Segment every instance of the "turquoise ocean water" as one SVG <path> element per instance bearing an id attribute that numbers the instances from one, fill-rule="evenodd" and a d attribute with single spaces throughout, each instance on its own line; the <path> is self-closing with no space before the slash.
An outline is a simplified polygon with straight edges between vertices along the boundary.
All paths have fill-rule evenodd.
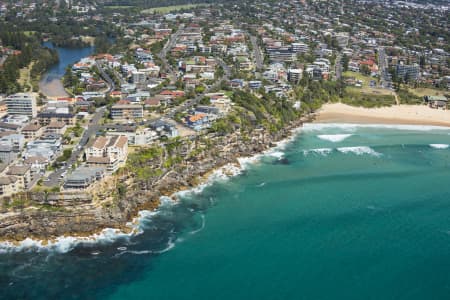
<path id="1" fill-rule="evenodd" d="M 201 192 L 184 194 L 178 204 L 165 203 L 159 211 L 142 220 L 143 233 L 135 237 L 122 237 L 93 244 L 61 245 L 52 250 L 39 249 L 15 251 L 2 247 L 0 257 L 0 297 L 9 299 L 450 299 L 450 147 L 450 130 L 403 126 L 369 126 L 308 124 L 300 135 L 282 149 L 277 149 L 248 166 L 242 174 L 227 180 L 220 180 L 204 188 Z"/>

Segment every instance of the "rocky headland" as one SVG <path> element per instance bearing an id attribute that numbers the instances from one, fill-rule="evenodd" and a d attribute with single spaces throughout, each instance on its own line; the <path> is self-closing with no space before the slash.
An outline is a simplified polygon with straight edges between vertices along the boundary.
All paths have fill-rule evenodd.
<path id="1" fill-rule="evenodd" d="M 213 170 L 229 164 L 239 166 L 238 157 L 250 157 L 275 146 L 277 142 L 287 138 L 292 134 L 293 129 L 301 127 L 304 121 L 309 121 L 310 117 L 295 120 L 279 131 L 271 132 L 265 129 L 255 129 L 248 135 L 242 137 L 239 132 L 221 136 L 212 136 L 213 146 L 173 165 L 158 176 L 150 176 L 147 180 L 143 181 L 137 178 L 136 173 L 131 170 L 120 172 L 100 182 L 87 191 L 27 192 L 16 195 L 8 200 L 22 203 L 17 208 L 0 211 L 0 240 L 16 243 L 27 238 L 36 240 L 49 241 L 61 236 L 87 237 L 96 234 L 107 228 L 113 228 L 130 234 L 132 228 L 126 225 L 135 218 L 140 210 L 154 210 L 158 208 L 161 196 L 170 196 L 176 201 L 174 194 L 179 191 L 193 188 L 203 182 Z M 156 169 L 161 166 L 149 164 L 149 170 Z"/>

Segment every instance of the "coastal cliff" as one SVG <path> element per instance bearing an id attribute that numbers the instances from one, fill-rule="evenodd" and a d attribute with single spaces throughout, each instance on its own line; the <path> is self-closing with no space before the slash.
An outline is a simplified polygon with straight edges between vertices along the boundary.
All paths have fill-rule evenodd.
<path id="1" fill-rule="evenodd" d="M 182 162 L 175 163 L 169 167 L 161 174 L 150 176 L 144 180 L 138 177 L 140 171 L 131 167 L 115 174 L 105 181 L 100 182 L 95 188 L 85 192 L 29 192 L 18 195 L 4 201 L 16 206 L 12 209 L 4 210 L 0 214 L 0 240 L 17 242 L 29 238 L 47 241 L 54 239 L 59 236 L 89 236 L 100 232 L 106 228 L 114 228 L 126 233 L 133 230 L 126 224 L 137 216 L 140 210 L 154 210 L 158 208 L 161 196 L 171 196 L 176 192 L 194 187 L 203 181 L 210 172 L 227 164 L 239 164 L 237 158 L 252 156 L 274 146 L 276 142 L 286 138 L 291 134 L 292 129 L 299 127 L 306 119 L 296 119 L 282 129 L 275 132 L 271 132 L 263 128 L 253 130 L 248 136 L 243 137 L 236 133 L 212 138 L 213 146 L 204 148 L 193 156 L 186 155 Z M 144 173 L 150 173 L 159 168 L 161 163 L 149 161 L 148 165 L 143 167 Z"/>

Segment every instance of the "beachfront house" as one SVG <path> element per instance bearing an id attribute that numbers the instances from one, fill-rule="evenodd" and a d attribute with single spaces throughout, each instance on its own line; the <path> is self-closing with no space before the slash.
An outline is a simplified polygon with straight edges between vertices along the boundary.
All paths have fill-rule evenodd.
<path id="1" fill-rule="evenodd" d="M 448 100 L 447 97 L 443 96 L 426 96 L 425 95 L 424 100 L 428 103 L 429 107 L 439 109 L 439 108 L 446 109 L 448 104 Z"/>

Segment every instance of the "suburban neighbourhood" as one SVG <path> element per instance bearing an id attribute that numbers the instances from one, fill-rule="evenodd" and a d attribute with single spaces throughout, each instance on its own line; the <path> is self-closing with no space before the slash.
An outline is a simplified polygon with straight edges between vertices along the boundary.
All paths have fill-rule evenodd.
<path id="1" fill-rule="evenodd" d="M 448 110 L 450 89 L 450 56 L 448 24 L 448 3 L 417 3 L 398 1 L 304 1 L 268 2 L 263 0 L 239 3 L 232 2 L 145 9 L 135 6 L 114 6 L 108 1 L 38 1 L 0 1 L 0 61 L 0 194 L 2 211 L 17 211 L 35 205 L 47 210 L 48 202 L 29 202 L 36 194 L 87 195 L 94 207 L 111 207 L 133 189 L 149 192 L 163 182 L 180 182 L 179 176 L 190 176 L 191 172 L 207 173 L 208 169 L 235 156 L 256 152 L 272 145 L 291 124 L 313 118 L 324 103 L 337 103 L 370 108 L 403 105 L 420 105 L 432 110 Z"/>

